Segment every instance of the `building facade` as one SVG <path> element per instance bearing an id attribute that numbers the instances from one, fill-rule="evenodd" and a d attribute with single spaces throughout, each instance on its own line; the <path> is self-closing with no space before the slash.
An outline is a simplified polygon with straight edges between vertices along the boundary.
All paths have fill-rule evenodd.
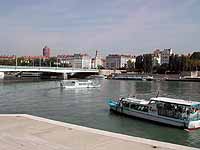
<path id="1" fill-rule="evenodd" d="M 43 57 L 45 57 L 49 58 L 50 56 L 50 51 L 51 53 L 50 47 L 49 49 L 46 45 L 43 49 Z"/>
<path id="2" fill-rule="evenodd" d="M 61 66 L 70 67 L 72 67 L 73 62 L 74 58 L 74 55 L 58 55 L 57 57 L 58 61 Z"/>
<path id="3" fill-rule="evenodd" d="M 96 51 L 95 57 L 92 59 L 92 68 L 106 67 L 104 65 L 104 64 L 103 60 L 100 55 L 99 51 Z"/>
<path id="4" fill-rule="evenodd" d="M 91 57 L 87 54 L 75 54 L 73 55 L 58 55 L 57 57 L 58 61 L 61 66 L 76 68 L 86 69 L 90 69 L 91 67 Z"/>
<path id="5" fill-rule="evenodd" d="M 74 54 L 74 56 L 72 66 L 74 68 L 75 68 L 90 69 L 91 67 L 91 57 L 87 54 Z"/>
<path id="6" fill-rule="evenodd" d="M 111 69 L 116 69 L 125 68 L 127 67 L 127 63 L 130 59 L 130 61 L 135 61 L 134 57 L 130 55 L 119 55 L 115 54 L 117 55 L 113 54 L 115 55 L 108 55 L 106 58 L 106 68 Z"/>
<path id="7" fill-rule="evenodd" d="M 172 49 L 171 48 L 169 49 L 165 49 L 162 51 L 161 52 L 161 65 L 164 64 L 169 64 L 169 59 L 172 54 Z"/>

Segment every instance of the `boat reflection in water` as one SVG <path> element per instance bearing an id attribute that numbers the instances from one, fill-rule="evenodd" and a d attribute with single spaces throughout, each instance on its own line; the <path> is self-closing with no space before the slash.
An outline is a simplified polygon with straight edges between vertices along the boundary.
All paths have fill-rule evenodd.
<path id="1" fill-rule="evenodd" d="M 60 83 L 60 87 L 63 88 L 71 89 L 84 88 L 99 88 L 100 86 L 100 84 L 94 81 L 90 80 L 83 81 L 75 80 L 62 80 Z"/>
<path id="2" fill-rule="evenodd" d="M 108 102 L 108 106 L 109 104 L 111 110 L 119 112 L 128 115 L 153 121 L 170 125 L 180 127 L 186 128 L 190 130 L 200 128 L 200 102 L 182 100 L 180 99 L 175 99 L 163 97 L 157 97 L 151 98 L 148 101 L 143 99 L 137 99 L 134 97 L 129 97 L 125 98 L 120 98 L 119 100 L 115 100 L 109 99 Z"/>

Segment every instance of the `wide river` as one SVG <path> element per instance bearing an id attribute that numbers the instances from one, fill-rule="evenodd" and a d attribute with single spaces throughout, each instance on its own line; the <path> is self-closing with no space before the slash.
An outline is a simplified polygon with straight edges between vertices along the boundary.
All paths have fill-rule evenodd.
<path id="1" fill-rule="evenodd" d="M 7 114 L 24 113 L 48 118 L 61 121 L 94 128 L 130 135 L 140 137 L 173 143 L 197 147 L 200 147 L 200 130 L 196 130 L 191 132 L 188 132 L 182 129 L 156 124 L 151 122 L 120 115 L 109 111 L 109 108 L 106 103 L 106 99 L 111 98 L 117 98 L 122 96 L 135 95 L 142 98 L 148 98 L 156 95 L 157 91 L 159 90 L 161 96 L 165 96 L 200 101 L 200 83 L 184 82 L 172 82 L 162 81 L 158 82 L 150 81 L 130 81 L 108 80 L 101 80 L 101 88 L 95 89 L 83 89 L 65 90 L 58 87 L 58 82 L 54 81 L 20 83 L 0 83 L 0 114 Z"/>

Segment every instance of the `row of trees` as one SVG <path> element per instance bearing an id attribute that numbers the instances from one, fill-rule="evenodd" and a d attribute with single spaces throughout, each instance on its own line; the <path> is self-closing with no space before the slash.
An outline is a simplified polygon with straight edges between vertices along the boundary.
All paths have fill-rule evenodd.
<path id="1" fill-rule="evenodd" d="M 159 65 L 160 64 L 155 64 L 152 54 L 148 54 L 140 55 L 136 57 L 136 61 L 135 63 L 130 61 L 128 61 L 127 66 L 127 71 L 132 71 L 148 73 L 179 73 L 185 71 L 189 71 L 200 70 L 200 52 L 195 52 L 191 55 L 187 55 L 189 56 L 182 55 L 180 56 L 176 54 L 172 54 L 169 58 L 169 64 L 165 64 Z"/>
<path id="2" fill-rule="evenodd" d="M 19 57 L 16 59 L 0 59 L 0 65 L 5 65 L 16 66 L 14 65 L 23 66 L 47 66 L 56 67 L 57 65 L 56 66 L 57 59 L 56 57 L 52 57 L 48 59 L 38 59 L 40 58 L 32 59 L 28 59 L 23 57 Z"/>

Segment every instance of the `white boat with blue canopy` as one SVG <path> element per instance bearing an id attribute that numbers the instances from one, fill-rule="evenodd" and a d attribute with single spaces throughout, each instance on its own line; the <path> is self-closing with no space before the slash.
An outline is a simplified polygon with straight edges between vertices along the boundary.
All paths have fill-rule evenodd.
<path id="1" fill-rule="evenodd" d="M 108 102 L 108 106 L 109 104 L 111 110 L 119 112 L 127 115 L 136 117 L 153 121 L 170 125 L 180 127 L 186 128 L 191 130 L 200 128 L 200 102 L 194 101 L 190 101 L 178 99 L 169 98 L 165 97 L 154 97 L 147 100 L 142 99 L 138 99 L 134 97 L 128 97 L 126 98 L 120 98 L 119 100 L 115 100 L 109 99 Z"/>

